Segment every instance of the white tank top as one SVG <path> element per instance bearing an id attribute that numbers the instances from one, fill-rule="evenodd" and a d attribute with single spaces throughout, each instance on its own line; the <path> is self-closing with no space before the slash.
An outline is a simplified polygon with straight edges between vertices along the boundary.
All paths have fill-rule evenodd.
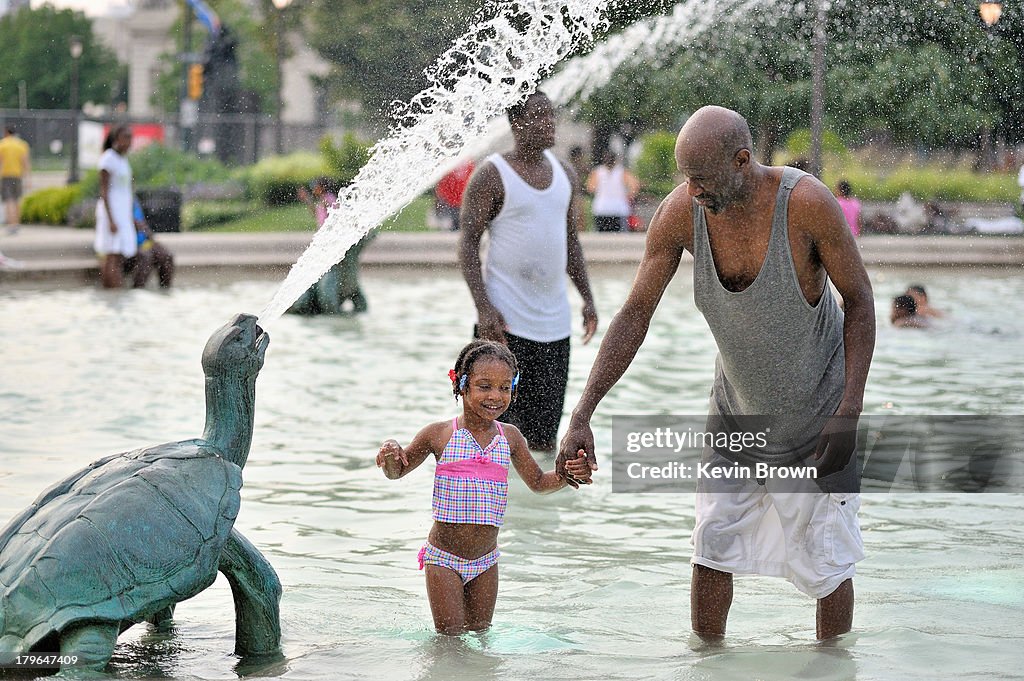
<path id="1" fill-rule="evenodd" d="M 630 215 L 631 211 L 624 174 L 624 169 L 623 165 L 617 165 L 610 169 L 602 165 L 594 169 L 596 179 L 594 197 L 592 204 L 592 214 L 599 216 L 606 216 L 625 217 Z"/>
<path id="2" fill-rule="evenodd" d="M 504 317 L 508 333 L 537 342 L 553 342 L 571 336 L 571 316 L 567 288 L 567 215 L 572 193 L 571 184 L 561 164 L 549 150 L 543 154 L 553 168 L 551 185 L 542 190 L 535 189 L 522 179 L 498 153 L 487 158 L 497 169 L 501 177 L 505 195 L 502 209 L 490 225 L 488 246 L 483 268 L 483 275 L 488 299 Z"/>

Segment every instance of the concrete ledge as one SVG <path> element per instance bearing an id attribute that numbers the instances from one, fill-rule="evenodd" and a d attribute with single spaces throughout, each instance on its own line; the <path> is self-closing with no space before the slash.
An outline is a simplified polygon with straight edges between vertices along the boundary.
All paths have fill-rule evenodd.
<path id="1" fill-rule="evenodd" d="M 975 266 L 1024 267 L 1024 237 L 974 236 L 897 236 L 867 235 L 858 240 L 862 257 L 868 266 Z M 157 238 L 173 253 L 179 268 L 229 270 L 287 270 L 310 244 L 312 232 L 236 234 L 191 232 L 159 234 Z M 98 275 L 98 261 L 92 253 L 93 233 L 87 230 L 28 226 L 14 232 L 0 234 L 0 252 L 17 263 L 18 267 L 0 267 L 0 281 L 37 280 L 49 278 L 92 279 Z M 457 233 L 401 233 L 383 232 L 364 249 L 361 260 L 364 265 L 374 267 L 413 266 L 457 266 Z M 581 239 L 588 263 L 637 265 L 642 256 L 645 243 L 644 235 L 583 233 Z"/>

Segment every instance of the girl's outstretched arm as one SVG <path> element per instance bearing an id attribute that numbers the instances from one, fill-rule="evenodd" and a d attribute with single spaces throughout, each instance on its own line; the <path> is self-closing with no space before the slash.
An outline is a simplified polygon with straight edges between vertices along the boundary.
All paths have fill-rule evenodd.
<path id="1" fill-rule="evenodd" d="M 525 438 L 516 427 L 508 424 L 503 424 L 506 436 L 510 446 L 512 463 L 521 478 L 531 490 L 539 494 L 545 494 L 561 489 L 567 485 L 566 479 L 554 471 L 543 472 L 530 452 Z M 584 453 L 581 452 L 577 458 L 566 462 L 567 471 L 580 482 L 589 483 L 591 472 Z"/>
<path id="2" fill-rule="evenodd" d="M 395 439 L 386 440 L 381 446 L 376 458 L 376 465 L 384 470 L 386 477 L 390 479 L 396 479 L 403 476 L 420 465 L 431 454 L 436 454 L 442 450 L 450 435 L 450 424 L 446 422 L 438 422 L 425 427 L 417 434 L 407 448 L 403 448 Z"/>

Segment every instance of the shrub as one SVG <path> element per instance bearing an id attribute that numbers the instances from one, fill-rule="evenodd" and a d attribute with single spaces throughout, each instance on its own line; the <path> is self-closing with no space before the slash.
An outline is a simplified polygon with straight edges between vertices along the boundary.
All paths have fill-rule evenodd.
<path id="1" fill-rule="evenodd" d="M 206 229 L 237 220 L 260 211 L 260 207 L 252 202 L 246 201 L 190 201 L 185 204 L 182 213 L 182 219 L 183 227 L 186 231 Z"/>
<path id="2" fill-rule="evenodd" d="M 361 142 L 351 133 L 347 133 L 343 136 L 340 146 L 336 146 L 328 135 L 320 140 L 320 150 L 327 164 L 331 167 L 333 175 L 341 185 L 347 184 L 351 182 L 369 158 L 369 145 Z"/>
<path id="3" fill-rule="evenodd" d="M 95 198 L 87 197 L 83 197 L 72 205 L 68 212 L 66 224 L 72 227 L 82 229 L 94 229 L 96 221 L 96 207 L 99 201 Z"/>
<path id="4" fill-rule="evenodd" d="M 202 159 L 192 153 L 170 148 L 160 144 L 151 144 L 140 151 L 130 154 L 128 159 L 132 167 L 136 188 L 149 188 L 178 187 L 201 182 L 225 182 L 231 179 L 231 171 L 214 159 Z"/>
<path id="5" fill-rule="evenodd" d="M 841 178 L 850 182 L 854 194 L 861 199 L 880 201 L 895 201 L 903 192 L 908 192 L 919 201 L 937 200 L 975 202 L 1012 202 L 1017 199 L 1019 191 L 1016 185 L 1016 178 L 1007 173 L 978 173 L 965 169 L 953 169 L 937 167 L 904 166 L 886 175 L 865 168 L 847 167 L 840 171 L 825 172 L 824 181 L 831 187 Z"/>
<path id="6" fill-rule="evenodd" d="M 300 186 L 305 186 L 318 177 L 330 175 L 330 168 L 322 156 L 309 152 L 297 152 L 289 155 L 268 158 L 242 171 L 242 176 L 248 197 L 268 205 L 283 205 L 297 200 L 296 189 Z"/>
<path id="7" fill-rule="evenodd" d="M 81 197 L 81 187 L 77 183 L 64 187 L 56 187 L 41 189 L 26 196 L 22 205 L 22 220 L 27 223 L 61 225 L 67 222 L 70 207 Z"/>
<path id="8" fill-rule="evenodd" d="M 676 176 L 677 172 L 675 160 L 675 145 L 676 135 L 668 132 L 653 132 L 641 137 L 642 149 L 636 161 L 636 175 L 645 191 L 661 197 L 666 196 L 674 189 L 677 184 Z"/>
<path id="9" fill-rule="evenodd" d="M 811 150 L 811 129 L 803 128 L 794 131 L 786 138 L 785 148 L 790 159 L 809 158 Z M 822 149 L 823 153 L 845 158 L 849 155 L 849 151 L 838 135 L 830 130 L 824 130 L 822 134 Z"/>
<path id="10" fill-rule="evenodd" d="M 137 152 L 129 154 L 128 160 L 132 167 L 133 179 L 136 189 L 147 188 L 181 187 L 198 183 L 225 183 L 232 179 L 232 172 L 215 159 L 201 159 L 192 153 L 180 151 L 158 144 L 152 144 Z M 85 172 L 81 183 L 83 196 L 99 196 L 99 174 L 97 170 L 91 169 Z"/>

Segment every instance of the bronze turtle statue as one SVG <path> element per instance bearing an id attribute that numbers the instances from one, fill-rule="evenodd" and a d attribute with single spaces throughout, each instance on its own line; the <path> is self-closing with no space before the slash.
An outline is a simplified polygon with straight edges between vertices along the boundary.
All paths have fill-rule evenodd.
<path id="1" fill-rule="evenodd" d="M 166 619 L 175 604 L 198 594 L 213 583 L 219 570 L 229 579 L 236 610 L 236 653 L 245 656 L 272 654 L 280 649 L 279 603 L 282 585 L 269 562 L 233 527 L 240 505 L 241 472 L 249 453 L 253 429 L 256 380 L 270 339 L 253 316 L 239 314 L 210 338 L 201 357 L 206 381 L 206 425 L 202 438 L 152 446 L 104 458 L 50 487 L 0 531 L 0 657 L 46 652 L 78 657 L 75 666 L 101 670 L 110 661 L 118 634 L 135 623 Z"/>
<path id="2" fill-rule="evenodd" d="M 301 295 L 288 309 L 287 313 L 303 315 L 318 315 L 322 314 L 337 315 L 347 314 L 345 307 L 346 301 L 351 301 L 351 314 L 359 314 L 368 311 L 368 303 L 359 283 L 359 258 L 364 247 L 376 237 L 376 231 L 372 231 L 349 248 L 342 260 L 334 265 L 314 284 Z"/>

